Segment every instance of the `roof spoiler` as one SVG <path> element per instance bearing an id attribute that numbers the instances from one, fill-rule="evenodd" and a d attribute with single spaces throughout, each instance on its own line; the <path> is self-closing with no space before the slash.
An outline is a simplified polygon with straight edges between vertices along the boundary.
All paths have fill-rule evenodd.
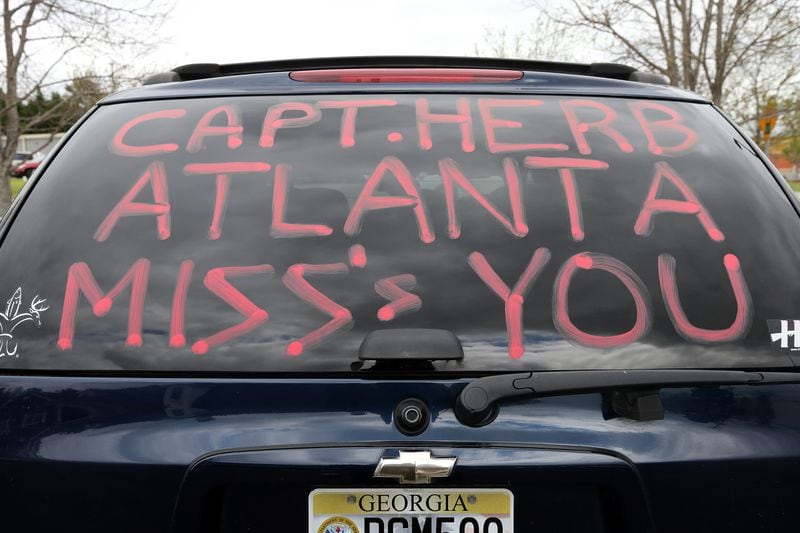
<path id="1" fill-rule="evenodd" d="M 146 85 L 221 77 L 246 74 L 295 71 L 316 69 L 373 68 L 479 68 L 505 69 L 578 75 L 634 81 L 655 84 L 667 85 L 669 80 L 659 75 L 639 71 L 630 66 L 613 63 L 592 63 L 588 64 L 496 58 L 418 56 L 362 56 L 360 57 L 342 57 L 299 59 L 230 64 L 202 63 L 183 65 L 166 72 L 158 73 L 147 78 L 142 84 Z"/>

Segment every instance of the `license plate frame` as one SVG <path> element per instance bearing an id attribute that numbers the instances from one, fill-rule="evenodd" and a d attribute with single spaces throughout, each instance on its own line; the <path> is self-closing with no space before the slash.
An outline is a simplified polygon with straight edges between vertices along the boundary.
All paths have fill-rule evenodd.
<path id="1" fill-rule="evenodd" d="M 513 533 L 514 497 L 510 490 L 502 488 L 408 488 L 326 488 L 311 490 L 308 499 L 308 533 L 395 533 L 417 531 L 463 531 L 469 532 L 480 533 Z M 413 528 L 415 520 L 418 526 Z"/>

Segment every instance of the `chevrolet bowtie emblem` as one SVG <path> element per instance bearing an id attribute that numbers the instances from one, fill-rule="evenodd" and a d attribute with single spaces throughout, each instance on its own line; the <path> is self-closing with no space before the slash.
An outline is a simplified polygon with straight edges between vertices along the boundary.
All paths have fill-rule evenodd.
<path id="1" fill-rule="evenodd" d="M 432 457 L 430 451 L 408 452 L 401 451 L 398 457 L 392 459 L 382 458 L 376 468 L 373 477 L 398 478 L 401 484 L 420 484 L 431 483 L 431 478 L 449 476 L 456 462 L 456 457 L 437 458 Z"/>

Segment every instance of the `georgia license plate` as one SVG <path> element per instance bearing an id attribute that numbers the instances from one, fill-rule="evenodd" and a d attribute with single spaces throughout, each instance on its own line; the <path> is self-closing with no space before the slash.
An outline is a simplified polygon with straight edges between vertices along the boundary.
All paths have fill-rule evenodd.
<path id="1" fill-rule="evenodd" d="M 309 533 L 513 533 L 513 494 L 507 489 L 426 489 L 404 488 L 400 489 L 317 489 L 309 494 Z"/>

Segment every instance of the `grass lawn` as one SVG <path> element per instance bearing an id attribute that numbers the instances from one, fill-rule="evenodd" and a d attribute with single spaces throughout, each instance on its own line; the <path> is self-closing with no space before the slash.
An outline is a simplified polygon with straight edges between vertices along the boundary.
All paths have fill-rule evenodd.
<path id="1" fill-rule="evenodd" d="M 12 198 L 16 196 L 24 184 L 22 179 L 18 178 L 10 178 L 10 182 L 11 188 Z"/>
<path id="2" fill-rule="evenodd" d="M 793 190 L 798 191 L 800 191 L 800 181 L 787 181 L 787 183 L 791 186 Z"/>

